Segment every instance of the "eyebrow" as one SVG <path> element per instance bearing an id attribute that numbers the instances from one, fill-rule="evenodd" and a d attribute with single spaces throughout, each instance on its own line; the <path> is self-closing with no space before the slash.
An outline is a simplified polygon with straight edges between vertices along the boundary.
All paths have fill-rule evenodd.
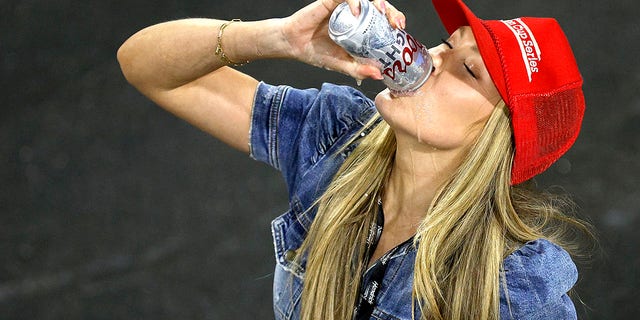
<path id="1" fill-rule="evenodd" d="M 468 28 L 460 28 L 459 30 L 460 32 L 459 34 L 461 39 L 464 35 L 467 29 Z M 474 52 L 479 54 L 479 51 L 477 45 L 474 45 L 470 47 Z"/>

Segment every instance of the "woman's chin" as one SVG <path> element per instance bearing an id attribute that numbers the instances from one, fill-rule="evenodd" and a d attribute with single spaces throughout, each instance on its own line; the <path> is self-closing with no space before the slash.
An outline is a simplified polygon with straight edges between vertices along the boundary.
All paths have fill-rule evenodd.
<path id="1" fill-rule="evenodd" d="M 394 98 L 394 97 L 391 92 L 388 88 L 386 88 L 378 93 L 375 98 L 375 101 L 376 105 L 379 105 L 379 103 L 383 103 L 386 101 L 388 101 Z"/>

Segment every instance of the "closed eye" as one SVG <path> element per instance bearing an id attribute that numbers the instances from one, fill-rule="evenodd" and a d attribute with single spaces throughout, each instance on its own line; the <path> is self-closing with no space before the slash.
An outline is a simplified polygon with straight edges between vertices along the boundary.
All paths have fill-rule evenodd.
<path id="1" fill-rule="evenodd" d="M 444 39 L 441 39 L 441 41 L 445 44 L 451 49 L 453 49 L 453 47 L 451 43 Z"/>
<path id="2" fill-rule="evenodd" d="M 469 66 L 465 63 L 464 65 L 466 69 L 471 75 L 473 78 L 477 79 L 477 77 L 473 72 Z"/>
<path id="3" fill-rule="evenodd" d="M 473 78 L 477 79 L 477 77 L 471 69 L 465 62 L 464 64 L 465 68 L 467 71 Z M 441 39 L 441 41 L 451 49 L 453 49 L 453 48 L 452 44 L 448 41 L 444 39 Z"/>

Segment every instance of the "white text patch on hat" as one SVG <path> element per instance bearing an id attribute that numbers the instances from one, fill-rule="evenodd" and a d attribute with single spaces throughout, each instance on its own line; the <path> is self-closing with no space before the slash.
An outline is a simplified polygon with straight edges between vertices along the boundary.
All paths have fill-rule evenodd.
<path id="1" fill-rule="evenodd" d="M 501 20 L 513 33 L 517 40 L 522 54 L 522 58 L 528 75 L 529 82 L 532 82 L 532 74 L 539 72 L 539 63 L 541 60 L 541 52 L 538 46 L 538 44 L 533 34 L 529 28 L 521 19 L 517 18 L 518 19 L 506 20 Z"/>

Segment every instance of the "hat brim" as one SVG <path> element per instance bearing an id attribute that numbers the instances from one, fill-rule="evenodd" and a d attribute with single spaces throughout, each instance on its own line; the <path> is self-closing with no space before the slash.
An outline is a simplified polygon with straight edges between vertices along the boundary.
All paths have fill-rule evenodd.
<path id="1" fill-rule="evenodd" d="M 433 0 L 433 4 L 447 32 L 451 34 L 464 25 L 471 27 L 473 33 L 481 56 L 489 74 L 492 80 L 506 104 L 509 105 L 508 94 L 504 74 L 502 69 L 500 56 L 495 42 L 488 29 L 489 27 L 484 20 L 479 18 L 463 3 L 459 0 Z"/>

